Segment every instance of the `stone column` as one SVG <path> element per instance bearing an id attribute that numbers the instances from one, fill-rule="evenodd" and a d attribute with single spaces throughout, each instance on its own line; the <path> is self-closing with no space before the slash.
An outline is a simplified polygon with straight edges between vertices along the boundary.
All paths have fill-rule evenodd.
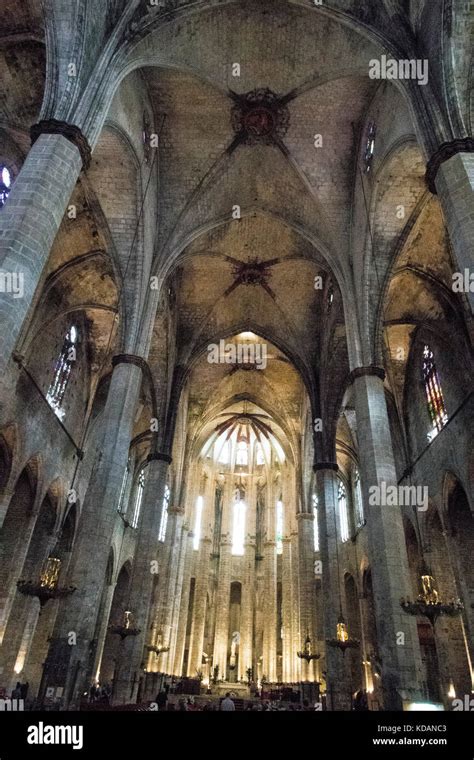
<path id="1" fill-rule="evenodd" d="M 105 581 L 109 553 L 114 527 L 118 517 L 117 508 L 124 473 L 126 469 L 142 376 L 143 359 L 136 357 L 124 355 L 114 358 L 114 368 L 105 408 L 102 414 L 101 433 L 97 447 L 97 456 L 84 501 L 71 563 L 68 574 L 68 582 L 76 586 L 77 591 L 62 601 L 52 641 L 45 666 L 44 689 L 48 686 L 64 687 L 64 705 L 77 704 L 80 697 L 88 687 L 91 679 L 96 647 L 95 637 L 98 611 Z M 73 647 L 69 642 L 75 638 L 76 643 Z"/>
<path id="2" fill-rule="evenodd" d="M 277 575 L 276 536 L 275 491 L 273 482 L 271 483 L 268 492 L 266 532 L 266 538 L 263 549 L 264 557 L 263 561 L 264 565 L 264 624 L 263 647 L 263 659 L 262 672 L 270 683 L 276 682 L 277 678 L 276 664 L 277 650 L 276 632 L 277 620 Z"/>
<path id="3" fill-rule="evenodd" d="M 144 648 L 147 642 L 150 620 L 150 610 L 154 579 L 156 575 L 158 565 L 157 561 L 158 537 L 161 520 L 165 487 L 171 458 L 166 453 L 153 453 L 149 456 L 139 522 L 138 533 L 134 557 L 129 597 L 130 601 L 129 606 L 133 616 L 133 626 L 140 630 L 139 635 L 126 638 L 123 645 L 121 660 L 114 682 L 114 701 L 119 704 L 133 703 L 136 699 L 141 671 L 147 657 Z"/>
<path id="4" fill-rule="evenodd" d="M 316 626 L 316 600 L 314 566 L 314 514 L 306 512 L 297 513 L 299 560 L 299 594 L 300 616 L 300 632 L 301 640 L 299 648 L 303 647 L 305 638 L 310 635 L 313 651 L 317 643 Z M 302 681 L 317 681 L 317 670 L 314 666 L 314 660 L 309 663 L 302 659 L 301 665 Z"/>
<path id="5" fill-rule="evenodd" d="M 105 644 L 107 636 L 110 619 L 109 621 L 116 586 L 116 582 L 113 582 L 104 589 L 103 609 L 102 619 L 99 621 L 99 625 L 97 639 L 97 644 L 93 668 L 92 671 L 92 680 L 100 682 L 100 672 Z"/>
<path id="6" fill-rule="evenodd" d="M 431 192 L 438 194 L 459 270 L 463 274 L 467 270 L 467 280 L 469 284 L 469 274 L 473 275 L 474 251 L 474 139 L 471 137 L 444 144 L 431 159 L 427 168 L 427 182 Z M 474 309 L 474 289 L 468 287 L 466 293 L 472 309 Z"/>
<path id="7" fill-rule="evenodd" d="M 212 540 L 209 536 L 203 536 L 200 543 L 195 584 L 193 616 L 192 630 L 190 648 L 190 654 L 188 662 L 188 676 L 195 677 L 197 671 L 202 670 L 202 658 L 204 642 L 204 637 L 207 606 L 207 596 L 209 580 L 210 562 L 210 556 Z"/>
<path id="8" fill-rule="evenodd" d="M 14 181 L 10 195 L 0 215 L 0 272 L 19 277 L 18 283 L 21 289 L 21 297 L 14 297 L 14 293 L 0 292 L 0 377 L 3 377 L 8 363 L 31 305 L 51 248 L 82 166 L 89 161 L 90 148 L 78 128 L 63 125 L 63 134 L 40 134 L 32 147 L 20 172 Z"/>
<path id="9" fill-rule="evenodd" d="M 183 664 L 185 649 L 190 596 L 191 573 L 193 561 L 193 550 L 194 534 L 190 530 L 187 535 L 187 547 L 183 575 L 182 590 L 179 611 L 179 617 L 177 630 L 175 656 L 173 669 L 173 673 L 178 676 L 183 675 Z"/>
<path id="10" fill-rule="evenodd" d="M 1 529 L 10 504 L 10 502 L 15 492 L 15 484 L 5 488 L 2 493 L 0 497 L 0 529 Z"/>
<path id="11" fill-rule="evenodd" d="M 218 575 L 218 581 L 215 604 L 216 614 L 213 659 L 213 668 L 219 665 L 219 679 L 225 680 L 227 676 L 227 663 L 230 608 L 230 592 L 232 561 L 232 509 L 233 505 L 232 478 L 230 474 L 227 479 L 224 494 Z"/>
<path id="12" fill-rule="evenodd" d="M 172 669 L 171 648 L 173 632 L 173 607 L 176 590 L 176 583 L 179 564 L 179 553 L 184 515 L 184 508 L 180 506 L 169 507 L 165 550 L 162 566 L 164 574 L 160 589 L 157 610 L 157 619 L 155 637 L 153 642 L 155 646 L 158 642 L 158 636 L 161 636 L 161 640 L 164 645 L 170 647 L 170 651 L 160 654 L 158 672 L 170 674 Z"/>
<path id="13" fill-rule="evenodd" d="M 291 539 L 285 536 L 282 540 L 283 545 L 282 554 L 282 616 L 283 638 L 283 667 L 282 674 L 283 682 L 288 683 L 292 683 L 294 678 L 293 667 L 293 660 L 296 656 L 296 652 L 293 648 L 292 601 L 292 583 L 291 560 Z"/>
<path id="14" fill-rule="evenodd" d="M 176 674 L 174 668 L 177 646 L 177 642 L 179 622 L 179 615 L 181 604 L 181 598 L 183 591 L 184 574 L 188 549 L 192 550 L 192 544 L 190 545 L 188 538 L 189 534 L 193 535 L 189 529 L 188 525 L 184 523 L 181 529 L 181 536 L 179 548 L 179 561 L 177 571 L 171 618 L 170 651 L 168 657 L 169 666 L 171 674 Z"/>
<path id="15" fill-rule="evenodd" d="M 255 590 L 256 521 L 256 485 L 253 478 L 249 486 L 249 491 L 247 499 L 247 531 L 244 549 L 242 580 L 241 612 L 240 625 L 239 666 L 238 673 L 239 679 L 247 681 L 247 669 L 252 667 L 253 660 L 254 618 Z"/>
<path id="16" fill-rule="evenodd" d="M 315 468 L 318 497 L 318 519 L 320 555 L 322 566 L 322 593 L 324 613 L 324 632 L 326 640 L 336 638 L 338 618 L 341 612 L 341 580 L 339 575 L 337 543 L 339 539 L 337 530 L 338 492 L 337 464 L 327 463 L 318 463 Z M 326 661 L 327 705 L 329 710 L 351 710 L 350 686 L 345 657 L 341 651 L 326 644 Z"/>
<path id="17" fill-rule="evenodd" d="M 276 550 L 276 540 L 269 540 L 264 542 L 264 636 L 263 659 L 263 673 L 266 677 L 268 682 L 275 683 L 277 679 L 276 668 L 277 646 L 276 637 L 277 615 L 277 590 L 276 567 L 277 563 Z"/>
<path id="18" fill-rule="evenodd" d="M 401 709 L 403 700 L 419 701 L 421 697 L 422 670 L 416 619 L 403 612 L 400 605 L 401 597 L 409 598 L 411 594 L 410 574 L 400 506 L 388 506 L 381 503 L 381 499 L 373 495 L 371 489 L 378 486 L 380 496 L 384 487 L 396 486 L 397 480 L 384 387 L 384 371 L 375 367 L 356 368 L 351 374 L 354 393 L 358 438 L 360 442 L 361 485 L 365 504 L 368 510 L 367 523 L 370 562 L 373 570 L 372 574 L 379 649 L 383 670 L 382 674 L 385 710 Z"/>
<path id="19" fill-rule="evenodd" d="M 212 545 L 212 520 L 214 512 L 215 486 L 214 472 L 205 481 L 203 497 L 203 504 L 201 518 L 201 538 L 199 546 L 196 567 L 193 614 L 188 663 L 188 673 L 189 677 L 195 677 L 197 671 L 202 670 L 202 660 L 207 609 L 207 600 L 210 570 L 210 557 Z M 199 494 L 195 494 L 196 501 Z"/>
<path id="20" fill-rule="evenodd" d="M 293 683 L 297 683 L 301 681 L 301 661 L 296 654 L 299 650 L 301 645 L 300 618 L 299 611 L 299 573 L 298 550 L 298 532 L 293 529 L 290 536 L 291 554 L 291 575 L 292 619 L 292 674 Z"/>

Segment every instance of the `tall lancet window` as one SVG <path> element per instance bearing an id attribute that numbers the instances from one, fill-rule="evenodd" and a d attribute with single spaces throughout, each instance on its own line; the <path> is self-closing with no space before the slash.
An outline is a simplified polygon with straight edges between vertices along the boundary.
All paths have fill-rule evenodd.
<path id="1" fill-rule="evenodd" d="M 130 462 L 128 462 L 124 474 L 122 481 L 117 510 L 122 514 L 126 511 L 125 506 L 125 498 L 127 487 L 128 480 L 130 472 Z"/>
<path id="2" fill-rule="evenodd" d="M 233 507 L 233 519 L 232 542 L 232 555 L 244 555 L 245 526 L 246 512 L 246 504 L 239 495 L 236 496 Z"/>
<path id="3" fill-rule="evenodd" d="M 283 550 L 283 530 L 284 522 L 283 501 L 279 500 L 276 506 L 276 540 L 277 554 L 282 554 Z"/>
<path id="4" fill-rule="evenodd" d="M 365 522 L 362 494 L 359 471 L 356 469 L 354 473 L 353 487 L 353 491 L 355 511 L 356 523 L 357 527 L 361 527 Z"/>
<path id="5" fill-rule="evenodd" d="M 203 501 L 203 496 L 198 496 L 196 504 L 196 508 L 194 529 L 193 546 L 194 550 L 198 550 L 200 542 L 201 534 L 202 523 Z"/>
<path id="6" fill-rule="evenodd" d="M 432 425 L 432 429 L 428 434 L 428 440 L 432 441 L 445 425 L 448 421 L 448 417 L 441 385 L 437 370 L 433 352 L 429 345 L 425 345 L 423 352 L 423 377 L 429 413 Z"/>
<path id="7" fill-rule="evenodd" d="M 244 440 L 239 440 L 237 443 L 236 461 L 236 465 L 244 466 L 248 465 L 248 443 Z"/>
<path id="8" fill-rule="evenodd" d="M 367 129 L 366 143 L 365 147 L 364 158 L 364 169 L 367 174 L 371 172 L 375 151 L 375 142 L 377 130 L 376 124 L 374 122 L 370 122 Z"/>
<path id="9" fill-rule="evenodd" d="M 347 501 L 346 490 L 344 485 L 340 479 L 338 489 L 338 502 L 340 525 L 341 540 L 344 542 L 349 539 L 349 527 L 347 505 Z"/>
<path id="10" fill-rule="evenodd" d="M 170 498 L 170 489 L 168 485 L 165 486 L 161 519 L 159 533 L 159 541 L 164 542 L 166 537 L 166 533 L 168 518 L 168 514 Z"/>
<path id="11" fill-rule="evenodd" d="M 9 195 L 11 187 L 11 176 L 10 172 L 6 166 L 0 164 L 0 208 L 3 207 Z"/>
<path id="12" fill-rule="evenodd" d="M 312 505 L 314 520 L 313 526 L 314 530 L 314 551 L 319 551 L 319 539 L 318 516 L 318 499 L 317 494 L 313 493 L 312 498 Z"/>
<path id="13" fill-rule="evenodd" d="M 65 411 L 62 407 L 65 394 L 70 377 L 73 363 L 76 359 L 78 332 L 75 326 L 71 326 L 65 337 L 61 351 L 55 365 L 53 378 L 47 393 L 46 398 L 49 404 L 59 418 L 63 420 L 65 415 Z"/>
<path id="14" fill-rule="evenodd" d="M 145 470 L 146 469 L 142 468 L 138 476 L 134 503 L 133 512 L 131 523 L 131 528 L 137 528 L 139 520 L 141 509 L 145 484 Z"/>

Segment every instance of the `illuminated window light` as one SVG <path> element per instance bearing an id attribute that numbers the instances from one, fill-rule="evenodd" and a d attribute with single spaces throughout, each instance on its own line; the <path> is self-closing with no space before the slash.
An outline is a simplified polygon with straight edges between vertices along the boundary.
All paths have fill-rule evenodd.
<path id="1" fill-rule="evenodd" d="M 245 526 L 246 506 L 243 501 L 239 500 L 234 502 L 233 515 L 233 525 L 232 548 L 232 555 L 244 555 Z"/>
<path id="2" fill-rule="evenodd" d="M 347 505 L 346 490 L 344 484 L 339 480 L 338 493 L 338 500 L 340 524 L 341 539 L 344 543 L 349 540 L 349 527 Z"/>
<path id="3" fill-rule="evenodd" d="M 160 542 L 164 542 L 166 537 L 166 533 L 168 518 L 168 513 L 170 497 L 170 489 L 168 485 L 166 485 L 164 494 L 162 511 L 161 520 L 158 538 Z"/>

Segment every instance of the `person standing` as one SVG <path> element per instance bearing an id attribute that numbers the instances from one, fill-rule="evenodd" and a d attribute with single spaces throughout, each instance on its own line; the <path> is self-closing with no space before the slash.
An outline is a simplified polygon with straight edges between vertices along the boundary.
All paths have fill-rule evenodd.
<path id="1" fill-rule="evenodd" d="M 220 708 L 221 711 L 235 711 L 235 705 L 233 701 L 230 696 L 230 692 L 227 692 L 224 699 L 222 700 Z"/>

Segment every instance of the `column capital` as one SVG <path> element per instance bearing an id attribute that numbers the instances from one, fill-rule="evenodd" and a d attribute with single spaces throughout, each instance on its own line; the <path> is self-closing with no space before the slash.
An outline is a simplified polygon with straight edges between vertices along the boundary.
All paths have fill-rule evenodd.
<path id="1" fill-rule="evenodd" d="M 296 518 L 298 520 L 309 520 L 314 521 L 314 517 L 313 513 L 305 512 L 301 512 L 297 513 Z"/>
<path id="2" fill-rule="evenodd" d="M 30 131 L 32 146 L 42 134 L 50 134 L 61 135 L 76 146 L 81 156 L 83 167 L 85 171 L 89 168 L 91 161 L 91 147 L 87 139 L 80 128 L 76 125 L 54 119 L 47 119 L 39 122 L 31 126 Z"/>
<path id="3" fill-rule="evenodd" d="M 178 505 L 176 506 L 170 506 L 168 509 L 168 514 L 171 515 L 181 515 L 185 513 L 185 507 Z"/>
<path id="4" fill-rule="evenodd" d="M 437 195 L 436 182 L 436 176 L 441 165 L 459 153 L 468 152 L 474 152 L 474 137 L 466 137 L 464 138 L 459 138 L 449 142 L 442 143 L 438 149 L 433 155 L 428 162 L 425 177 L 426 184 L 431 193 Z"/>
<path id="5" fill-rule="evenodd" d="M 379 378 L 383 381 L 385 378 L 386 374 L 384 369 L 380 367 L 373 365 L 367 366 L 354 368 L 349 375 L 348 381 L 348 385 L 351 385 L 355 379 L 362 377 L 369 376 L 374 376 Z"/>
<path id="6" fill-rule="evenodd" d="M 121 364 L 131 364 L 139 367 L 144 373 L 147 369 L 147 362 L 143 358 L 136 355 L 130 354 L 116 354 L 112 359 L 112 365 L 115 369 L 115 367 Z"/>
<path id="7" fill-rule="evenodd" d="M 161 461 L 165 462 L 170 465 L 172 462 L 172 457 L 166 453 L 157 451 L 153 451 L 148 454 L 147 460 L 148 462 L 157 461 Z"/>
<path id="8" fill-rule="evenodd" d="M 315 473 L 319 471 L 329 470 L 331 471 L 338 472 L 339 468 L 338 464 L 334 462 L 318 462 L 313 464 L 313 472 Z"/>

